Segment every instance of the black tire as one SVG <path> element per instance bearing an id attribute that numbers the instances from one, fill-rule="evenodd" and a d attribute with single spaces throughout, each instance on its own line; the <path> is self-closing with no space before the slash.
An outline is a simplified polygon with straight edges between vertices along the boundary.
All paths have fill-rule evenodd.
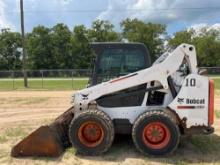
<path id="1" fill-rule="evenodd" d="M 112 121 L 109 116 L 105 113 L 101 111 L 97 110 L 87 110 L 89 111 L 82 112 L 78 117 L 73 119 L 70 125 L 69 130 L 69 137 L 71 144 L 72 142 L 73 147 L 75 147 L 78 153 L 86 155 L 98 155 L 103 153 L 107 151 L 111 146 L 114 139 L 114 134 L 115 136 L 114 130 L 114 126 Z M 93 136 L 95 133 L 95 137 L 96 141 L 95 141 Z M 91 141 L 91 137 L 92 135 L 93 139 Z M 89 127 L 88 124 L 85 123 L 90 123 Z M 91 123 L 93 127 L 91 129 Z M 94 127 L 95 124 L 95 129 Z M 89 140 L 87 139 L 90 138 Z"/>
<path id="2" fill-rule="evenodd" d="M 134 123 L 132 130 L 132 138 L 135 145 L 138 150 L 145 154 L 154 155 L 156 156 L 169 154 L 173 152 L 177 147 L 179 143 L 180 137 L 180 132 L 178 126 L 175 122 L 176 121 L 172 115 L 164 110 L 152 110 L 144 113 L 138 117 Z M 156 135 L 153 135 L 153 130 L 155 133 L 155 128 L 159 130 Z M 154 126 L 156 125 L 157 127 Z M 154 138 L 156 137 L 157 139 Z"/>

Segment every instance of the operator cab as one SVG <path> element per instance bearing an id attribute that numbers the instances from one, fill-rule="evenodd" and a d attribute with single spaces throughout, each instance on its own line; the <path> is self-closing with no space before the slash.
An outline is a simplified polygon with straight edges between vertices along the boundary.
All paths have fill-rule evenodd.
<path id="1" fill-rule="evenodd" d="M 93 70 L 92 75 L 89 82 L 90 86 L 96 85 L 96 84 L 107 81 L 114 78 L 128 74 L 134 72 L 147 68 L 151 66 L 151 62 L 150 57 L 148 50 L 144 44 L 140 43 L 127 43 L 113 42 L 109 42 L 101 43 L 97 42 L 95 43 L 91 43 L 91 47 L 95 54 L 95 58 Z"/>

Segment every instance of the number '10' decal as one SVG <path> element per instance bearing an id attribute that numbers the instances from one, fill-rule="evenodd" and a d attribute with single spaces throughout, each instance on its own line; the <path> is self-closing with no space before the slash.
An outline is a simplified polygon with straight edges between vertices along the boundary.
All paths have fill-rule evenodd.
<path id="1" fill-rule="evenodd" d="M 188 79 L 187 77 L 186 82 L 186 86 L 188 86 L 195 87 L 196 85 L 196 79 L 194 78 Z"/>

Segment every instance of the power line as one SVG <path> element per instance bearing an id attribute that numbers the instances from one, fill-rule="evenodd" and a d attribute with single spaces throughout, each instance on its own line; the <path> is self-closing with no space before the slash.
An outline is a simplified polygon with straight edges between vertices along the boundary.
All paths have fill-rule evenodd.
<path id="1" fill-rule="evenodd" d="M 133 9 L 92 9 L 86 10 L 82 9 L 70 10 L 25 10 L 25 13 L 58 13 L 62 12 L 71 13 L 92 13 L 108 11 L 109 12 L 138 12 L 151 11 L 155 12 L 162 11 L 166 12 L 169 11 L 184 10 L 193 11 L 210 10 L 210 9 L 215 10 L 220 10 L 220 7 L 216 6 L 218 7 L 190 7 L 172 8 L 151 8 Z M 3 13 L 17 13 L 21 11 L 19 11 L 13 10 L 15 11 L 6 11 Z"/>

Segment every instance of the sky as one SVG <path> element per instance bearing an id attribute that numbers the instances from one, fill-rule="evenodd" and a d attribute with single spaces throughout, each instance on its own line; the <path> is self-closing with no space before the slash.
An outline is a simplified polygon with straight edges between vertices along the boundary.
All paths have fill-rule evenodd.
<path id="1" fill-rule="evenodd" d="M 71 30 L 72 30 L 75 25 L 84 24 L 87 28 L 91 26 L 92 21 L 99 19 L 108 20 L 114 24 L 117 31 L 120 31 L 120 23 L 123 19 L 130 18 L 137 18 L 145 22 L 149 22 L 165 24 L 167 27 L 168 34 L 172 34 L 178 31 L 191 27 L 195 28 L 203 26 L 207 26 L 215 28 L 220 28 L 220 0 L 24 0 L 25 22 L 25 28 L 26 32 L 31 32 L 34 26 L 41 25 L 51 27 L 59 23 L 67 24 Z M 20 17 L 19 8 L 20 0 L 0 0 L 0 29 L 5 28 L 9 28 L 13 31 L 20 31 Z"/>

